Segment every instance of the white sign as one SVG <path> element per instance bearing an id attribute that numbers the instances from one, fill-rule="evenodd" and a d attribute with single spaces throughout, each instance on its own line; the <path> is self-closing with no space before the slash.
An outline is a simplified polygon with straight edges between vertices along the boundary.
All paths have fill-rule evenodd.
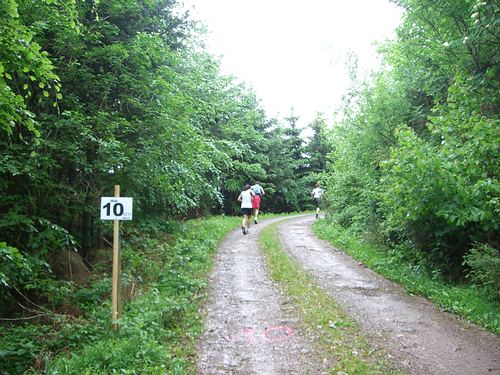
<path id="1" fill-rule="evenodd" d="M 117 197 L 101 197 L 100 218 L 102 220 L 132 220 L 132 216 L 133 198 Z"/>

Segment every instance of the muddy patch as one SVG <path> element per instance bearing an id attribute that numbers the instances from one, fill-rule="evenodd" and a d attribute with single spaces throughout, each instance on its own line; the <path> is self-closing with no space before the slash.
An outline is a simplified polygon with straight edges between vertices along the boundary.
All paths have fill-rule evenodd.
<path id="1" fill-rule="evenodd" d="M 425 298 L 407 295 L 402 288 L 367 269 L 348 256 L 315 237 L 310 227 L 314 219 L 314 215 L 294 219 L 279 225 L 280 238 L 287 252 L 304 268 L 329 295 L 343 305 L 347 312 L 358 322 L 377 345 L 389 352 L 389 359 L 398 364 L 405 372 L 414 374 L 500 374 L 500 340 L 498 336 L 467 323 L 453 315 L 441 311 Z"/>

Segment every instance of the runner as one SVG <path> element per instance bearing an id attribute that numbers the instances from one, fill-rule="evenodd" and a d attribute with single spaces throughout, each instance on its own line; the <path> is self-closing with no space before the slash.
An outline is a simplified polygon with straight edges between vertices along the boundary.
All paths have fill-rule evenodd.
<path id="1" fill-rule="evenodd" d="M 255 180 L 255 184 L 251 187 L 255 195 L 252 199 L 252 206 L 254 210 L 254 223 L 258 225 L 258 217 L 260 206 L 261 199 L 261 195 L 265 195 L 265 193 L 264 189 L 260 186 L 260 182 Z"/>
<path id="2" fill-rule="evenodd" d="M 315 189 L 312 190 L 311 194 L 313 197 L 315 201 L 316 211 L 316 219 L 319 217 L 320 205 L 322 197 L 324 193 L 324 190 L 320 187 L 320 183 L 318 183 L 315 185 Z"/>
<path id="3" fill-rule="evenodd" d="M 250 185 L 246 184 L 243 191 L 239 195 L 237 200 L 241 203 L 241 209 L 243 218 L 242 221 L 242 233 L 245 235 L 249 233 L 249 229 L 251 221 L 252 209 L 252 198 L 256 195 L 252 190 Z"/>

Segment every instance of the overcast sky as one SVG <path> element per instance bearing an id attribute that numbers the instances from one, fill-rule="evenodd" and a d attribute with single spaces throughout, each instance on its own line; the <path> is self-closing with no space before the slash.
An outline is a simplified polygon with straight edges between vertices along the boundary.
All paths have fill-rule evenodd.
<path id="1" fill-rule="evenodd" d="M 346 62 L 349 52 L 358 55 L 359 65 L 365 70 L 375 69 L 378 63 L 375 42 L 384 40 L 393 36 L 394 30 L 400 21 L 401 10 L 387 0 L 188 0 L 184 0 L 185 5 L 191 10 L 192 17 L 201 21 L 210 30 L 206 40 L 208 49 L 213 55 L 222 57 L 222 73 L 233 75 L 252 86 L 269 117 L 287 118 L 293 108 L 294 114 L 300 117 L 299 125 L 304 127 L 314 119 L 316 112 L 322 112 L 330 120 L 349 84 Z"/>

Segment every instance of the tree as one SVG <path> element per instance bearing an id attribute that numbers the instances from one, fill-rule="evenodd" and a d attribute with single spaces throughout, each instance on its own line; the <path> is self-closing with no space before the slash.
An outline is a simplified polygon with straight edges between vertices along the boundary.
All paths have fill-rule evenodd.
<path id="1" fill-rule="evenodd" d="M 292 111 L 289 117 L 285 119 L 288 123 L 287 125 L 279 124 L 276 120 L 270 134 L 268 182 L 266 186 L 266 192 L 267 196 L 266 201 L 270 202 L 268 207 L 273 211 L 282 212 L 298 211 L 305 208 L 308 200 L 308 188 L 305 184 L 304 177 L 307 173 L 307 164 L 304 153 L 304 141 L 301 136 L 301 129 L 298 128 L 297 123 L 298 117 L 294 115 Z"/>
<path id="2" fill-rule="evenodd" d="M 319 112 L 313 122 L 307 126 L 314 132 L 311 137 L 304 150 L 308 158 L 308 169 L 309 173 L 320 174 L 326 169 L 326 158 L 332 147 L 328 140 L 328 132 L 327 121 Z"/>
<path id="3" fill-rule="evenodd" d="M 45 22 L 49 23 L 56 18 L 60 19 L 59 24 L 66 28 L 75 27 L 75 20 L 76 16 L 73 2 L 61 0 L 55 1 L 42 0 L 35 6 L 27 23 L 25 17 L 21 17 L 25 8 L 30 5 L 28 1 L 5 0 L 0 5 L 0 116 L 1 142 L 17 141 L 19 139 L 27 140 L 40 135 L 39 126 L 35 119 L 36 107 L 46 104 L 57 106 L 57 100 L 61 99 L 59 76 L 55 74 L 53 65 L 48 54 L 35 39 L 35 34 L 46 14 L 52 15 Z"/>
<path id="4" fill-rule="evenodd" d="M 330 156 L 331 163 L 326 174 L 328 197 L 338 223 L 362 231 L 371 230 L 393 245 L 404 243 L 446 272 L 456 275 L 460 273 L 463 255 L 478 242 L 497 247 L 497 238 L 491 228 L 497 228 L 494 217 L 497 210 L 498 184 L 491 155 L 498 151 L 498 78 L 498 32 L 493 26 L 500 9 L 495 2 L 471 1 L 455 1 L 441 2 L 402 0 L 396 2 L 407 10 L 397 32 L 398 38 L 380 49 L 390 67 L 373 76 L 371 81 L 357 85 L 346 102 L 344 114 L 332 133 L 333 150 Z"/>

